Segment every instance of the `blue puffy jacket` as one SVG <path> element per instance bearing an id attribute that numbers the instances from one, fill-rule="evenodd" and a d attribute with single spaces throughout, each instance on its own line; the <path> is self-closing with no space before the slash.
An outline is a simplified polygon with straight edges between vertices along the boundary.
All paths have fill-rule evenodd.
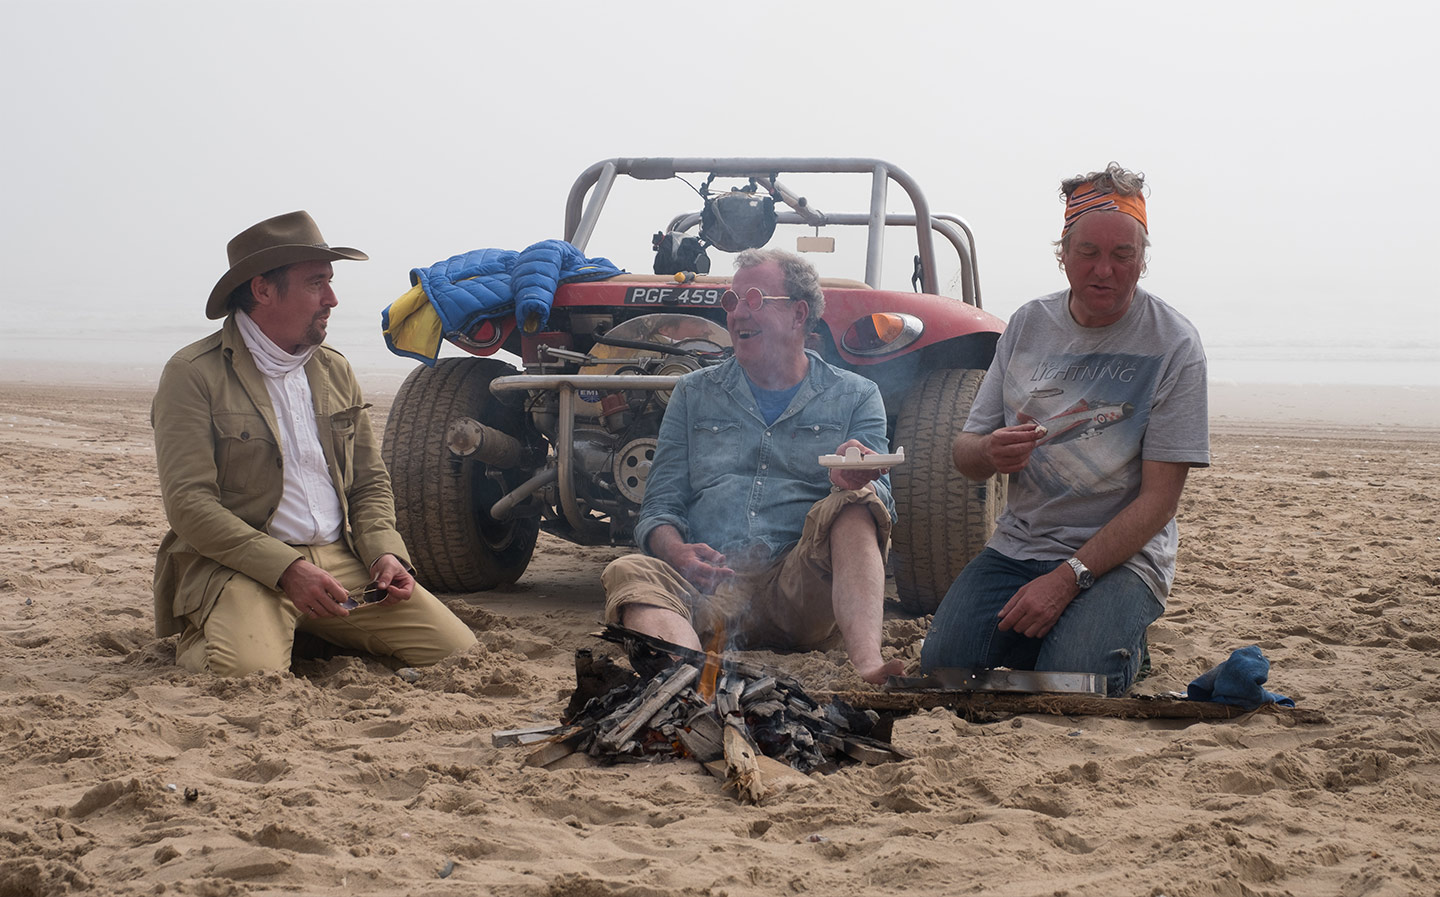
<path id="1" fill-rule="evenodd" d="M 482 320 L 513 312 L 522 329 L 533 316 L 530 330 L 544 329 L 556 291 L 562 283 L 608 278 L 624 272 L 605 258 L 587 258 L 573 245 L 561 240 L 546 240 L 532 245 L 521 251 L 490 249 L 474 250 L 424 268 L 411 270 L 411 283 L 420 285 L 439 315 L 445 333 L 471 333 Z"/>

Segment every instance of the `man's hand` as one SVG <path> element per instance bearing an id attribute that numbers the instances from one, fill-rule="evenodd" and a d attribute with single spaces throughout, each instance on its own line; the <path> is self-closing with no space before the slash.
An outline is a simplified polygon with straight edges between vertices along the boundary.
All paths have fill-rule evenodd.
<path id="1" fill-rule="evenodd" d="M 689 543 L 679 542 L 668 546 L 659 556 L 676 570 L 688 581 L 705 593 L 712 593 L 722 583 L 734 575 L 735 571 L 725 565 L 726 559 L 724 555 L 705 543 Z"/>
<path id="2" fill-rule="evenodd" d="M 857 469 L 853 468 L 830 468 L 829 477 L 832 485 L 849 490 L 863 489 L 867 484 L 879 478 L 888 472 L 888 468 Z M 855 447 L 861 451 L 862 457 L 878 453 L 854 439 L 848 439 L 835 450 L 835 454 L 843 456 L 848 448 Z"/>
<path id="3" fill-rule="evenodd" d="M 348 596 L 348 592 L 342 584 L 323 569 L 301 558 L 294 561 L 280 577 L 279 585 L 299 612 L 315 618 L 348 616 L 349 612 L 338 604 Z"/>
<path id="4" fill-rule="evenodd" d="M 685 543 L 678 529 L 672 525 L 664 524 L 652 531 L 647 541 L 650 553 L 668 564 L 703 592 L 711 593 L 724 581 L 734 575 L 735 571 L 725 565 L 726 557 L 706 543 Z"/>
<path id="5" fill-rule="evenodd" d="M 393 554 L 384 554 L 370 566 L 370 573 L 377 587 L 387 590 L 387 597 L 378 604 L 385 605 L 392 605 L 410 598 L 416 583 L 412 575 Z"/>
<path id="6" fill-rule="evenodd" d="M 1002 428 L 994 431 L 984 438 L 982 450 L 985 459 L 996 472 L 1009 474 L 1018 472 L 1026 466 L 1037 443 L 1047 432 L 1035 424 L 1022 424 L 1012 427 Z"/>
<path id="7" fill-rule="evenodd" d="M 1053 627 L 1069 604 L 1078 593 L 1070 568 L 1063 564 L 1055 570 L 1035 579 L 1020 588 L 1000 611 L 998 628 L 1003 631 L 1011 630 L 1030 638 L 1044 638 Z"/>

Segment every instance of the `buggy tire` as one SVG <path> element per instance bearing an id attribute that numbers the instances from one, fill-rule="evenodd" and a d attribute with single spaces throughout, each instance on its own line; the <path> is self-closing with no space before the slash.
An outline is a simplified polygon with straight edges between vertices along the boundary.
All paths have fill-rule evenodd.
<path id="1" fill-rule="evenodd" d="M 895 426 L 895 445 L 906 447 L 906 462 L 891 470 L 892 486 L 898 517 L 892 532 L 898 601 L 905 610 L 916 615 L 933 613 L 964 565 L 983 549 L 1006 502 L 1006 478 L 998 474 L 978 483 L 963 477 L 952 465 L 952 442 L 962 429 L 985 373 L 982 369 L 949 369 L 929 372 L 904 400 Z"/>
<path id="2" fill-rule="evenodd" d="M 512 367 L 494 359 L 440 359 L 434 367 L 418 366 L 406 379 L 396 394 L 385 428 L 382 455 L 390 473 L 395 497 L 398 529 L 409 550 L 419 580 L 432 590 L 455 593 L 483 591 L 515 582 L 525 571 L 533 554 L 539 531 L 539 518 L 519 516 L 500 522 L 490 517 L 489 509 L 503 494 L 524 480 L 530 471 L 506 471 L 502 483 L 487 474 L 486 464 L 453 456 L 446 445 L 446 432 L 450 421 L 463 415 L 518 438 L 522 432 L 523 415 L 491 394 L 489 385 L 496 377 L 517 373 Z"/>

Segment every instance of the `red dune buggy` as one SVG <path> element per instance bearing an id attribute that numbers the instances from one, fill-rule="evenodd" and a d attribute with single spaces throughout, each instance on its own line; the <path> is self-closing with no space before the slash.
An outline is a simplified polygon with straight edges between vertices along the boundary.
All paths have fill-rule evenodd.
<path id="1" fill-rule="evenodd" d="M 876 381 L 891 417 L 891 451 L 903 445 L 907 461 L 890 472 L 898 517 L 893 536 L 894 569 L 900 602 L 913 613 L 932 612 L 961 567 L 986 543 L 1005 498 L 1004 477 L 972 483 L 953 469 L 950 448 L 993 355 L 1004 322 L 982 310 L 973 236 L 962 218 L 932 212 L 919 187 L 905 172 L 882 160 L 854 158 L 617 158 L 592 165 L 573 183 L 566 206 L 564 239 L 582 251 L 615 257 L 610 245 L 596 246 L 602 211 L 617 205 L 610 195 L 619 184 L 684 191 L 681 207 L 653 237 L 644 264 L 656 272 L 560 285 L 542 330 L 507 315 L 484 320 L 467 332 L 445 333 L 445 339 L 476 357 L 446 358 L 414 370 L 396 395 L 384 436 L 384 456 L 394 482 L 399 525 L 422 580 L 436 590 L 470 592 L 516 581 L 528 566 L 541 528 L 578 544 L 625 544 L 631 541 L 670 388 L 679 375 L 725 359 L 730 343 L 719 298 L 730 281 L 728 257 L 710 274 L 710 257 L 768 244 L 825 254 L 850 238 L 856 278 L 823 277 L 843 256 L 819 256 L 827 310 L 810 343 L 827 361 Z M 792 190 L 800 184 L 839 184 L 836 195 L 861 210 L 837 211 Z M 891 212 L 888 201 L 894 185 L 909 199 L 910 211 Z M 901 272 L 895 287 L 881 279 L 887 258 Z M 886 233 L 908 235 L 913 244 L 887 246 Z M 638 207 L 621 206 L 624 220 L 635 219 Z M 948 273 L 950 297 L 940 293 L 940 277 Z M 937 259 L 936 242 L 952 251 Z"/>

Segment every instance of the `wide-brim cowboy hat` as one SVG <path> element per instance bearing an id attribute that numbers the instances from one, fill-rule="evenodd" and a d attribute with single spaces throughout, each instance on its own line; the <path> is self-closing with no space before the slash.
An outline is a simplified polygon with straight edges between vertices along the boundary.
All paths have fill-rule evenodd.
<path id="1" fill-rule="evenodd" d="M 208 319 L 219 319 L 226 315 L 229 296 L 239 286 L 256 276 L 283 266 L 305 261 L 368 260 L 368 255 L 360 250 L 344 247 L 332 247 L 325 243 L 317 226 L 309 214 L 302 210 L 274 217 L 261 222 L 236 235 L 226 246 L 230 268 L 216 284 L 207 301 L 206 312 Z"/>

